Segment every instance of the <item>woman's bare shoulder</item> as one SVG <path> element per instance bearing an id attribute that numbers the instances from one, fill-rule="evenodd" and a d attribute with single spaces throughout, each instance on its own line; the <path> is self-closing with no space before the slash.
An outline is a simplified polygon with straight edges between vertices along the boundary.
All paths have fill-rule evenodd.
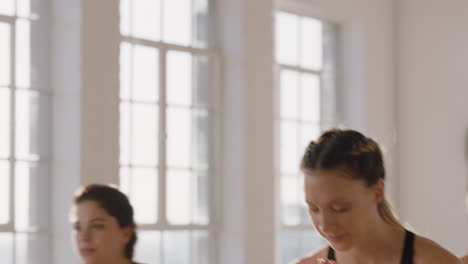
<path id="1" fill-rule="evenodd" d="M 416 235 L 415 239 L 414 248 L 414 264 L 437 264 L 441 263 L 450 264 L 460 264 L 462 263 L 460 259 L 456 257 L 456 256 L 433 241 L 429 239 Z"/>
<path id="2" fill-rule="evenodd" d="M 308 256 L 304 257 L 294 260 L 288 264 L 317 264 L 319 263 L 317 259 L 322 258 L 326 258 L 328 250 L 328 246 L 326 246 L 310 253 Z"/>

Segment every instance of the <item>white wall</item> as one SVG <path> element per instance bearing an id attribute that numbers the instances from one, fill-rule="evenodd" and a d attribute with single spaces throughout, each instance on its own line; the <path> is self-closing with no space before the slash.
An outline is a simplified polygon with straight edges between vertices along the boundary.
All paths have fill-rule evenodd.
<path id="1" fill-rule="evenodd" d="M 468 221 L 465 213 L 463 201 L 468 173 L 468 167 L 463 150 L 465 129 L 468 129 L 468 29 L 468 2 L 461 0 L 438 1 L 434 0 L 400 0 L 399 4 L 398 35 L 398 108 L 400 183 L 400 209 L 405 220 L 419 232 L 432 238 L 457 253 L 468 251 Z"/>

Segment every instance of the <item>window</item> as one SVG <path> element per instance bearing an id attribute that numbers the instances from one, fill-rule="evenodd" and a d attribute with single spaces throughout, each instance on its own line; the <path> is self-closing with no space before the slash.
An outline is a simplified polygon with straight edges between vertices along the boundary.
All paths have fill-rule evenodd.
<path id="1" fill-rule="evenodd" d="M 279 145 L 277 158 L 279 162 L 278 174 L 280 178 L 280 217 L 281 229 L 279 241 L 281 250 L 281 263 L 288 263 L 292 260 L 322 246 L 325 241 L 312 227 L 304 201 L 303 178 L 299 170 L 299 166 L 302 155 L 308 143 L 312 140 L 317 138 L 322 130 L 332 126 L 336 123 L 335 98 L 335 76 L 336 66 L 334 57 L 336 52 L 335 40 L 336 30 L 334 26 L 328 23 L 312 18 L 284 12 L 277 12 L 275 21 L 276 31 L 276 57 L 278 86 L 279 110 L 277 116 L 277 125 L 279 133 Z"/>
<path id="2" fill-rule="evenodd" d="M 44 80 L 43 69 L 37 67 L 41 62 L 40 49 L 44 46 L 41 39 L 34 33 L 38 31 L 41 21 L 35 13 L 29 0 L 2 0 L 0 4 L 0 254 L 3 263 L 12 264 L 46 262 L 47 238 L 44 234 L 47 213 L 44 205 L 46 200 L 48 156 L 47 135 L 45 130 L 48 126 L 48 94 Z"/>
<path id="3" fill-rule="evenodd" d="M 139 229 L 139 237 L 136 250 L 136 261 L 146 263 L 175 263 L 206 264 L 213 263 L 213 233 L 214 229 L 212 189 L 216 172 L 214 164 L 216 135 L 217 53 L 213 48 L 211 23 L 212 15 L 211 3 L 207 0 L 120 0 L 121 25 L 120 74 L 120 182 L 122 190 L 128 194 L 134 207 Z"/>

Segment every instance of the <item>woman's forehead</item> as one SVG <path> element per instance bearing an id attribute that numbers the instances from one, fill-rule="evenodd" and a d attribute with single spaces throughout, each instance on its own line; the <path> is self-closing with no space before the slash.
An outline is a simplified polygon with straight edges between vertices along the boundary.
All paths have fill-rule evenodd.
<path id="1" fill-rule="evenodd" d="M 318 171 L 310 172 L 305 174 L 305 190 L 306 198 L 311 199 L 334 200 L 349 200 L 356 196 L 365 192 L 366 188 L 362 181 L 351 178 L 351 176 L 342 170 L 320 170 Z"/>

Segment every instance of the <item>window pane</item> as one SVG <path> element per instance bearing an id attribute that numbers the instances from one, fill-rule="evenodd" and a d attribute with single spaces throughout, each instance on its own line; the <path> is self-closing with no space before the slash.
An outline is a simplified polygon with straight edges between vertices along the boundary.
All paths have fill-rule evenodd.
<path id="1" fill-rule="evenodd" d="M 132 148 L 131 156 L 132 158 L 133 164 L 148 165 L 157 165 L 158 161 L 158 107 L 154 105 L 140 104 L 132 104 L 131 110 L 132 122 L 131 140 Z"/>
<path id="2" fill-rule="evenodd" d="M 130 99 L 131 79 L 131 75 L 132 63 L 131 65 L 132 57 L 131 51 L 132 46 L 128 43 L 126 42 L 122 42 L 120 46 L 120 98 L 123 99 Z"/>
<path id="3" fill-rule="evenodd" d="M 121 103 L 120 106 L 120 132 L 119 136 L 120 144 L 119 143 L 120 149 L 120 163 L 128 165 L 130 162 L 130 135 L 131 127 L 130 110 L 131 104 L 129 103 Z"/>
<path id="4" fill-rule="evenodd" d="M 157 231 L 138 231 L 138 238 L 137 243 L 135 249 L 135 261 L 139 263 L 152 264 L 157 264 L 161 263 L 161 232 Z"/>
<path id="5" fill-rule="evenodd" d="M 210 146 L 213 139 L 211 132 L 210 113 L 205 110 L 199 109 L 192 112 L 193 119 L 192 152 L 192 164 L 193 168 L 200 169 L 208 169 L 210 162 Z"/>
<path id="6" fill-rule="evenodd" d="M 158 51 L 154 48 L 137 45 L 135 45 L 133 51 L 133 77 L 132 75 L 133 80 L 131 90 L 132 88 L 132 97 L 136 100 L 156 102 L 158 98 L 159 89 L 159 85 L 158 55 Z"/>
<path id="7" fill-rule="evenodd" d="M 164 27 L 163 31 L 164 37 L 164 41 L 167 42 L 186 46 L 190 45 L 192 33 L 191 30 L 191 20 L 192 16 L 191 7 L 191 0 L 165 0 L 163 6 L 164 6 L 163 17 L 164 21 L 163 23 Z"/>
<path id="8" fill-rule="evenodd" d="M 323 247 L 326 243 L 325 239 L 319 235 L 319 233 L 311 228 L 310 230 L 302 231 L 301 234 L 302 242 L 301 255 L 305 255 L 310 253 L 311 252 Z"/>
<path id="9" fill-rule="evenodd" d="M 160 21 L 161 21 L 160 17 L 161 3 L 159 0 L 133 0 L 130 2 L 134 5 L 130 8 L 132 9 L 131 18 L 132 25 L 131 30 L 131 35 L 135 37 L 151 40 L 160 40 L 161 30 Z M 168 1 L 172 2 L 173 0 Z"/>
<path id="10" fill-rule="evenodd" d="M 192 101 L 192 58 L 190 53 L 174 51 L 169 51 L 167 57 L 167 93 L 168 95 L 167 100 L 168 104 L 191 105 Z"/>
<path id="11" fill-rule="evenodd" d="M 37 92 L 31 91 L 26 91 L 17 91 L 16 96 L 16 120 L 15 137 L 16 157 L 21 158 L 36 157 L 38 154 L 38 137 L 39 133 L 38 128 L 39 98 Z"/>
<path id="12" fill-rule="evenodd" d="M 190 245 L 190 231 L 173 231 L 169 232 L 165 232 L 163 238 L 164 236 L 164 264 L 191 264 Z"/>
<path id="13" fill-rule="evenodd" d="M 286 225 L 296 225 L 300 223 L 300 204 L 299 199 L 304 199 L 300 192 L 299 187 L 299 178 L 294 175 L 292 176 L 285 176 L 281 177 L 281 193 L 282 211 L 281 216 L 282 214 L 282 223 Z"/>
<path id="14" fill-rule="evenodd" d="M 130 31 L 131 23 L 130 24 L 131 16 L 131 9 L 132 9 L 131 5 L 132 1 L 130 0 L 120 0 L 119 6 L 120 16 L 120 33 L 123 35 L 130 35 Z"/>
<path id="15" fill-rule="evenodd" d="M 205 225 L 209 224 L 209 210 L 210 206 L 209 197 L 209 178 L 206 172 L 199 171 L 194 173 L 195 175 L 195 181 L 192 187 L 192 192 L 193 196 L 191 200 L 193 205 L 191 206 L 194 210 L 192 218 L 192 222 L 196 224 Z"/>
<path id="16" fill-rule="evenodd" d="M 0 233 L 0 254 L 2 262 L 2 263 L 9 264 L 13 264 L 13 241 L 14 237 L 12 233 Z"/>
<path id="17" fill-rule="evenodd" d="M 17 14 L 20 16 L 28 17 L 31 13 L 31 0 L 16 0 L 17 4 Z"/>
<path id="18" fill-rule="evenodd" d="M 6 86 L 5 85 L 10 85 L 11 57 L 10 58 L 11 53 L 10 42 L 11 41 L 10 36 L 11 38 L 10 31 L 10 26 L 5 23 L 0 23 L 0 85 Z M 1 0 L 0 3 L 0 12 L 2 4 L 8 3 L 8 1 Z"/>
<path id="19" fill-rule="evenodd" d="M 31 209 L 32 211 L 31 202 L 35 201 L 32 191 L 31 182 L 38 179 L 33 179 L 34 169 L 34 164 L 30 164 L 26 162 L 17 162 L 15 168 L 15 200 L 15 223 L 17 230 L 24 231 L 31 227 L 32 227 L 31 220 Z M 36 203 L 36 207 L 38 206 Z"/>
<path id="20" fill-rule="evenodd" d="M 15 246 L 15 264 L 23 264 L 36 263 L 34 262 L 36 261 L 31 258 L 33 254 L 31 246 L 32 239 L 32 235 L 30 235 L 26 233 L 16 233 L 15 236 L 16 243 Z"/>
<path id="21" fill-rule="evenodd" d="M 18 19 L 16 25 L 16 72 L 15 70 L 16 78 L 16 86 L 23 88 L 31 88 L 31 55 L 30 25 L 30 21 L 23 19 Z"/>
<path id="22" fill-rule="evenodd" d="M 298 98 L 299 80 L 299 76 L 297 72 L 286 70 L 282 70 L 280 76 L 281 80 L 280 91 L 280 108 L 281 118 L 292 119 L 298 119 Z"/>
<path id="23" fill-rule="evenodd" d="M 305 230 L 295 231 L 289 230 L 281 232 L 281 251 L 282 255 L 281 262 L 283 264 L 291 263 L 292 260 L 308 255 L 312 252 L 317 250 L 325 245 L 325 240 L 315 231 L 311 228 L 310 230 Z"/>
<path id="24" fill-rule="evenodd" d="M 298 153 L 300 158 L 301 158 L 310 142 L 313 140 L 315 140 L 319 137 L 320 133 L 320 128 L 318 125 L 314 124 L 307 123 L 303 123 L 300 128 L 301 137 L 301 141 L 299 151 Z"/>
<path id="25" fill-rule="evenodd" d="M 298 128 L 296 123 L 283 121 L 281 124 L 281 145 L 280 149 L 281 167 L 281 173 L 294 174 L 299 172 L 299 167 L 300 161 L 298 155 L 297 156 L 298 150 Z"/>
<path id="26" fill-rule="evenodd" d="M 301 66 L 307 68 L 315 70 L 320 70 L 322 67 L 323 54 L 322 41 L 322 24 L 319 20 L 308 18 L 301 18 L 301 52 L 300 56 L 301 60 Z"/>
<path id="27" fill-rule="evenodd" d="M 205 264 L 210 263 L 210 247 L 211 249 L 210 242 L 210 236 L 208 231 L 193 231 L 192 234 L 192 243 L 193 247 L 192 251 L 193 253 L 192 260 L 191 264 Z"/>
<path id="28" fill-rule="evenodd" d="M 193 104 L 197 106 L 208 107 L 213 106 L 213 100 L 215 96 L 215 75 L 216 71 L 215 66 L 215 61 L 205 56 L 194 56 L 193 59 Z M 190 69 L 187 69 L 187 72 L 190 72 Z M 185 100 L 190 101 L 190 98 Z"/>
<path id="29" fill-rule="evenodd" d="M 169 166 L 182 167 L 186 167 L 186 168 L 190 166 L 191 143 L 191 138 L 192 134 L 191 130 L 191 111 L 188 109 L 169 107 L 167 113 L 167 158 L 168 156 L 167 162 Z"/>
<path id="30" fill-rule="evenodd" d="M 193 195 L 193 188 L 191 179 L 191 175 L 190 171 L 184 170 L 169 170 L 167 176 L 167 215 L 168 221 L 172 224 L 181 225 L 190 223 L 192 212 L 192 203 L 191 203 Z"/>
<path id="31" fill-rule="evenodd" d="M 293 262 L 291 261 L 300 257 L 300 236 L 298 231 L 282 231 L 280 236 L 281 258 L 281 264 L 287 264 Z"/>
<path id="32" fill-rule="evenodd" d="M 9 163 L 6 161 L 0 161 L 0 224 L 5 224 L 9 222 L 10 218 L 10 178 Z M 0 245 L 0 250 L 1 252 L 2 248 Z M 0 240 L 1 242 L 1 237 Z"/>
<path id="33" fill-rule="evenodd" d="M 13 15 L 14 13 L 14 0 L 3 0 L 1 1 L 0 2 L 0 14 L 7 15 Z"/>
<path id="34" fill-rule="evenodd" d="M 10 126 L 11 128 L 10 119 L 10 91 L 5 88 L 0 88 L 0 158 L 5 158 L 9 157 L 10 153 Z"/>
<path id="35" fill-rule="evenodd" d="M 302 120 L 306 121 L 310 121 L 319 122 L 320 120 L 320 81 L 319 76 L 310 74 L 302 74 L 301 79 L 301 116 Z"/>
<path id="36" fill-rule="evenodd" d="M 158 199 L 157 195 L 158 191 L 158 184 L 157 179 L 158 175 L 156 169 L 145 169 L 139 168 L 131 170 L 129 180 L 129 188 L 130 198 L 135 209 L 135 218 L 138 223 L 145 224 L 151 224 L 156 223 L 158 215 L 157 216 L 158 203 Z"/>
<path id="37" fill-rule="evenodd" d="M 299 34 L 299 20 L 298 16 L 286 13 L 279 12 L 276 17 L 276 42 L 276 58 L 277 62 L 283 64 L 296 65 L 298 64 Z"/>
<path id="38" fill-rule="evenodd" d="M 213 37 L 211 33 L 214 31 L 213 22 L 210 12 L 209 0 L 193 0 L 192 3 L 194 5 L 193 10 L 193 20 L 194 22 L 192 27 L 193 33 L 193 45 L 201 48 L 205 48 L 213 46 Z"/>

